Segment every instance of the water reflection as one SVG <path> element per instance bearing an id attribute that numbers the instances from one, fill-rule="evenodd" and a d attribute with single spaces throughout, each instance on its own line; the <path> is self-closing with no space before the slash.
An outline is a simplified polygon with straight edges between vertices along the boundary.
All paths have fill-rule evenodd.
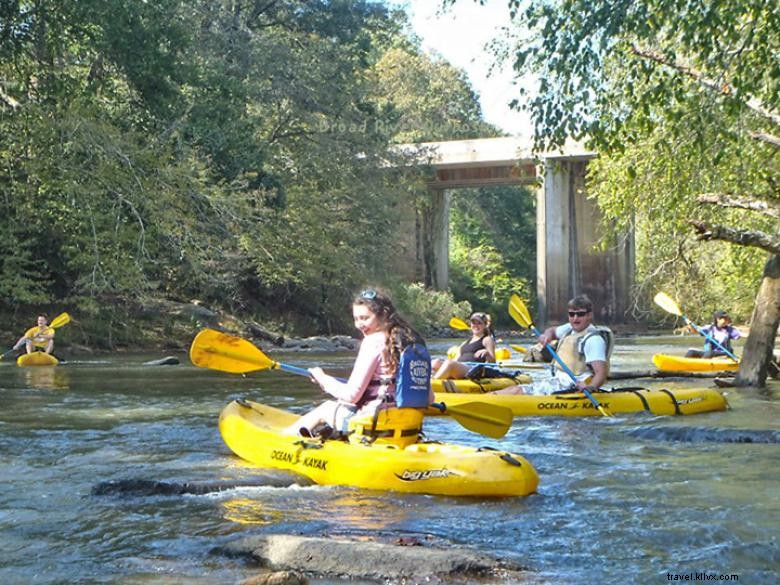
<path id="1" fill-rule="evenodd" d="M 57 390 L 68 390 L 70 387 L 70 378 L 67 370 L 63 368 L 54 366 L 42 366 L 36 367 L 24 368 L 25 382 L 28 388 L 34 389 Z"/>
<path id="2" fill-rule="evenodd" d="M 221 503 L 222 513 L 223 518 L 229 521 L 245 525 L 267 525 L 281 522 L 282 518 L 282 514 L 279 510 L 269 507 L 261 500 L 244 497 L 239 497 Z"/>

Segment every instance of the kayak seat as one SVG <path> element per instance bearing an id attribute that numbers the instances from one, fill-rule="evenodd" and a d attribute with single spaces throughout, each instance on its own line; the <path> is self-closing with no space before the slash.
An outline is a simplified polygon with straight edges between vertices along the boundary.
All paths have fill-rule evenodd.
<path id="1" fill-rule="evenodd" d="M 350 418 L 348 425 L 348 439 L 351 444 L 373 444 L 393 446 L 402 448 L 417 442 L 422 429 L 423 413 L 421 409 L 407 408 L 387 408 L 379 411 L 375 416 L 367 415 Z"/>

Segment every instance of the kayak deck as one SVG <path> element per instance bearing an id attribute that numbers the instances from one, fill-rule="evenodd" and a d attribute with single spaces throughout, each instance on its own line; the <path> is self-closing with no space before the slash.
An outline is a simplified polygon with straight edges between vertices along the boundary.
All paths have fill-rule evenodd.
<path id="1" fill-rule="evenodd" d="M 53 366 L 59 363 L 58 359 L 52 355 L 44 352 L 35 351 L 35 352 L 27 354 L 28 353 L 22 355 L 17 358 L 17 365 L 21 367 L 40 366 Z"/>
<path id="2" fill-rule="evenodd" d="M 622 390 L 618 389 L 611 392 L 594 392 L 593 395 L 603 407 L 613 414 L 621 413 L 648 412 L 655 415 L 685 415 L 727 410 L 728 406 L 726 399 L 720 392 L 713 388 L 656 389 L 641 388 L 641 389 Z M 478 401 L 510 408 L 514 416 L 601 416 L 600 412 L 583 393 L 576 392 L 540 396 L 532 395 L 516 395 L 484 394 L 479 396 L 448 393 L 436 393 L 436 401 L 455 406 L 471 401 Z M 430 408 L 426 414 L 434 415 L 442 413 Z"/>

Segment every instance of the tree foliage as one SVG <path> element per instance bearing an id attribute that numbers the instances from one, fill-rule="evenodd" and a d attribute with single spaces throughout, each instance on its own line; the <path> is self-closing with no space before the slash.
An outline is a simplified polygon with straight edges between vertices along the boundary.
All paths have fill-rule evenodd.
<path id="1" fill-rule="evenodd" d="M 706 2 L 651 0 L 646 2 L 565 0 L 561 2 L 509 0 L 518 39 L 515 55 L 517 73 L 538 75 L 538 92 L 521 96 L 515 105 L 527 107 L 533 115 L 539 145 L 561 144 L 570 136 L 588 139 L 603 155 L 591 174 L 589 186 L 603 207 L 607 226 L 639 228 L 641 277 L 656 285 L 676 283 L 678 292 L 710 289 L 699 301 L 710 303 L 739 299 L 748 288 L 755 294 L 756 285 L 735 277 L 725 298 L 717 293 L 737 271 L 740 276 L 760 278 L 760 264 L 769 258 L 763 279 L 777 271 L 767 269 L 780 252 L 780 236 L 777 223 L 780 195 L 778 162 L 780 114 L 780 6 L 770 0 L 710 0 Z M 780 299 L 757 299 L 751 320 L 752 328 L 740 373 L 743 383 L 763 384 L 774 335 L 780 318 Z M 694 237 L 703 241 L 718 240 L 749 248 L 745 251 L 691 245 Z"/>
<path id="2" fill-rule="evenodd" d="M 354 290 L 366 282 L 391 283 L 408 260 L 401 247 L 411 237 L 397 232 L 417 193 L 412 181 L 398 180 L 416 170 L 389 171 L 388 145 L 399 138 L 437 140 L 479 134 L 483 129 L 475 96 L 459 71 L 422 55 L 415 41 L 404 36 L 404 19 L 376 2 L 277 0 L 123 2 L 119 0 L 0 1 L 0 277 L 0 311 L 7 314 L 67 304 L 86 321 L 115 324 L 111 339 L 120 343 L 126 313 L 156 297 L 186 302 L 192 299 L 279 325 L 294 323 L 299 333 L 347 329 L 349 317 L 344 310 Z M 432 120 L 425 133 L 413 134 L 427 118 Z"/>

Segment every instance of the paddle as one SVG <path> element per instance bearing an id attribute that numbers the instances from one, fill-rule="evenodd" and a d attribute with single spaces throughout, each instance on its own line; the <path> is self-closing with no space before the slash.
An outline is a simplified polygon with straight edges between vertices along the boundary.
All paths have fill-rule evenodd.
<path id="1" fill-rule="evenodd" d="M 65 325 L 70 322 L 70 315 L 66 312 L 64 312 L 59 315 L 53 319 L 49 325 L 52 328 L 56 329 Z M 21 350 L 21 348 L 12 348 L 0 355 L 0 360 L 4 359 L 12 355 Z"/>
<path id="2" fill-rule="evenodd" d="M 510 347 L 514 350 L 520 353 L 527 353 L 528 349 L 522 346 L 514 344 L 510 344 Z"/>
<path id="3" fill-rule="evenodd" d="M 239 337 L 209 329 L 203 329 L 193 340 L 190 350 L 190 358 L 193 364 L 200 367 L 233 373 L 244 374 L 249 372 L 270 369 L 279 369 L 294 374 L 311 377 L 310 372 L 306 369 L 278 362 L 270 358 L 250 342 Z M 511 408 L 475 402 L 451 407 L 442 403 L 435 403 L 431 406 L 449 414 L 466 429 L 491 437 L 498 438 L 506 434 L 512 420 Z"/>
<path id="4" fill-rule="evenodd" d="M 530 329 L 535 335 L 539 336 L 540 332 L 534 325 L 529 312 L 525 304 L 518 295 L 514 294 L 510 297 L 508 309 L 511 316 L 520 326 Z M 555 350 L 549 344 L 545 344 L 545 346 L 566 374 L 576 383 L 577 379 L 573 372 L 562 360 Z M 587 388 L 583 388 L 582 391 L 594 406 L 605 416 L 612 416 L 598 401 Z"/>
<path id="5" fill-rule="evenodd" d="M 470 330 L 470 326 L 463 320 L 455 316 L 450 319 L 449 324 L 450 327 L 457 330 Z"/>
<path id="6" fill-rule="evenodd" d="M 704 337 L 711 343 L 719 348 L 729 357 L 739 364 L 739 358 L 709 335 L 701 328 L 692 322 L 688 317 L 683 314 L 678 305 L 674 300 L 663 292 L 658 292 L 654 298 L 654 302 L 663 309 L 668 312 L 682 318 L 686 323 Z"/>

